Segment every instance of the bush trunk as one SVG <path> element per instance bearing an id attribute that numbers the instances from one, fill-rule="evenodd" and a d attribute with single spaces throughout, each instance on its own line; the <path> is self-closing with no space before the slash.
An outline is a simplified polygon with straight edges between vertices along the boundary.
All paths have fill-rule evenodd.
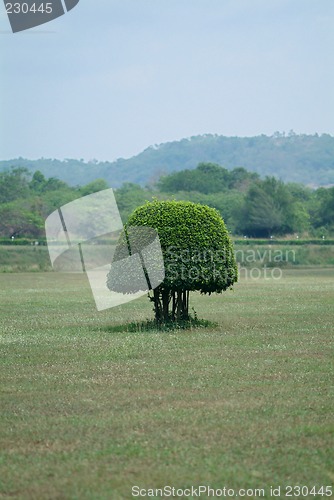
<path id="1" fill-rule="evenodd" d="M 150 297 L 154 304 L 155 319 L 157 323 L 164 323 L 170 321 L 176 322 L 178 321 L 189 320 L 189 290 L 178 290 L 174 291 L 158 288 L 153 291 L 153 297 Z"/>

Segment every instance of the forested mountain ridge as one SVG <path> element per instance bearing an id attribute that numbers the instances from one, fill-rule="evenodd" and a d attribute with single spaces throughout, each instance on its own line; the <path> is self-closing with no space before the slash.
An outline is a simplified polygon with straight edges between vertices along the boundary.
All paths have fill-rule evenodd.
<path id="1" fill-rule="evenodd" d="M 5 161 L 0 161 L 0 172 L 12 166 L 26 168 L 33 172 L 38 170 L 48 177 L 56 177 L 73 186 L 86 184 L 97 178 L 105 179 L 110 187 L 119 187 L 126 182 L 136 183 L 142 186 L 155 183 L 160 176 L 187 169 L 195 169 L 200 162 L 212 162 L 221 165 L 230 170 L 236 167 L 243 167 L 250 171 L 258 173 L 261 177 L 274 176 L 286 182 L 297 182 L 316 187 L 334 185 L 334 137 L 328 134 L 298 135 L 291 131 L 288 135 L 276 132 L 273 136 L 239 137 L 229 137 L 207 134 L 149 147 L 139 154 L 129 159 L 119 159 L 113 162 L 99 162 L 95 160 L 88 162 L 82 160 L 68 159 L 63 161 L 52 159 L 27 160 L 22 158 Z"/>

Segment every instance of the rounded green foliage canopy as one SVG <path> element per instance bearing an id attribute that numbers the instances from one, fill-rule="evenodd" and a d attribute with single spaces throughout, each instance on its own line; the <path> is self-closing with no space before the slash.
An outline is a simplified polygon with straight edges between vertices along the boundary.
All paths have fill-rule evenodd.
<path id="1" fill-rule="evenodd" d="M 168 291 L 195 290 L 205 293 L 221 292 L 231 287 L 237 280 L 237 266 L 231 240 L 223 220 L 217 210 L 207 206 L 184 201 L 162 201 L 154 200 L 136 209 L 128 220 L 126 227 L 137 226 L 151 227 L 156 230 L 159 236 L 163 254 L 165 269 L 165 278 L 160 287 Z"/>

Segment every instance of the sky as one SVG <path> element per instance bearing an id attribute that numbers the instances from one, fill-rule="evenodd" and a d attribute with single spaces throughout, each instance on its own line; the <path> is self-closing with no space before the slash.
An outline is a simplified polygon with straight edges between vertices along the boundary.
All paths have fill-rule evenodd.
<path id="1" fill-rule="evenodd" d="M 16 34 L 11 33 L 3 2 L 0 6 L 0 159 L 25 158 L 73 158 L 89 160 L 112 161 L 120 157 L 128 158 L 153 145 L 202 134 L 219 134 L 227 136 L 253 136 L 293 130 L 305 134 L 323 133 L 334 134 L 334 0 L 80 0 L 79 4 L 65 15 L 47 24 Z"/>

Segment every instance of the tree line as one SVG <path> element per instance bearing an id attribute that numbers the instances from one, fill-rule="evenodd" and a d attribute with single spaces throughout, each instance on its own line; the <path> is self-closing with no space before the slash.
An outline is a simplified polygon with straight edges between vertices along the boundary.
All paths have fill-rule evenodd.
<path id="1" fill-rule="evenodd" d="M 46 178 L 40 171 L 36 171 L 33 175 L 25 168 L 21 167 L 12 167 L 12 168 L 0 173 L 0 237 L 5 238 L 15 238 L 20 237 L 37 238 L 41 238 L 45 236 L 44 227 L 45 220 L 49 214 L 63 205 L 83 196 L 108 188 L 106 181 L 98 179 L 84 186 L 72 187 L 66 183 L 54 177 Z"/>
<path id="2" fill-rule="evenodd" d="M 127 220 L 135 208 L 152 199 L 165 200 L 182 200 L 195 202 L 215 208 L 220 212 L 230 232 L 236 235 L 251 237 L 263 237 L 293 235 L 308 235 L 312 237 L 326 237 L 334 234 L 334 187 L 313 189 L 302 184 L 294 183 L 285 183 L 275 177 L 262 177 L 241 167 L 228 170 L 215 163 L 201 163 L 194 169 L 187 169 L 160 177 L 154 185 L 143 187 L 133 183 L 125 183 L 114 191 L 123 222 Z M 103 179 L 96 179 L 83 186 L 70 186 L 65 182 L 54 177 L 46 178 L 39 170 L 31 174 L 25 167 L 13 167 L 0 173 L 0 237 L 5 238 L 27 237 L 38 238 L 44 237 L 44 221 L 49 214 L 61 206 L 77 198 L 108 188 L 108 183 Z"/>

